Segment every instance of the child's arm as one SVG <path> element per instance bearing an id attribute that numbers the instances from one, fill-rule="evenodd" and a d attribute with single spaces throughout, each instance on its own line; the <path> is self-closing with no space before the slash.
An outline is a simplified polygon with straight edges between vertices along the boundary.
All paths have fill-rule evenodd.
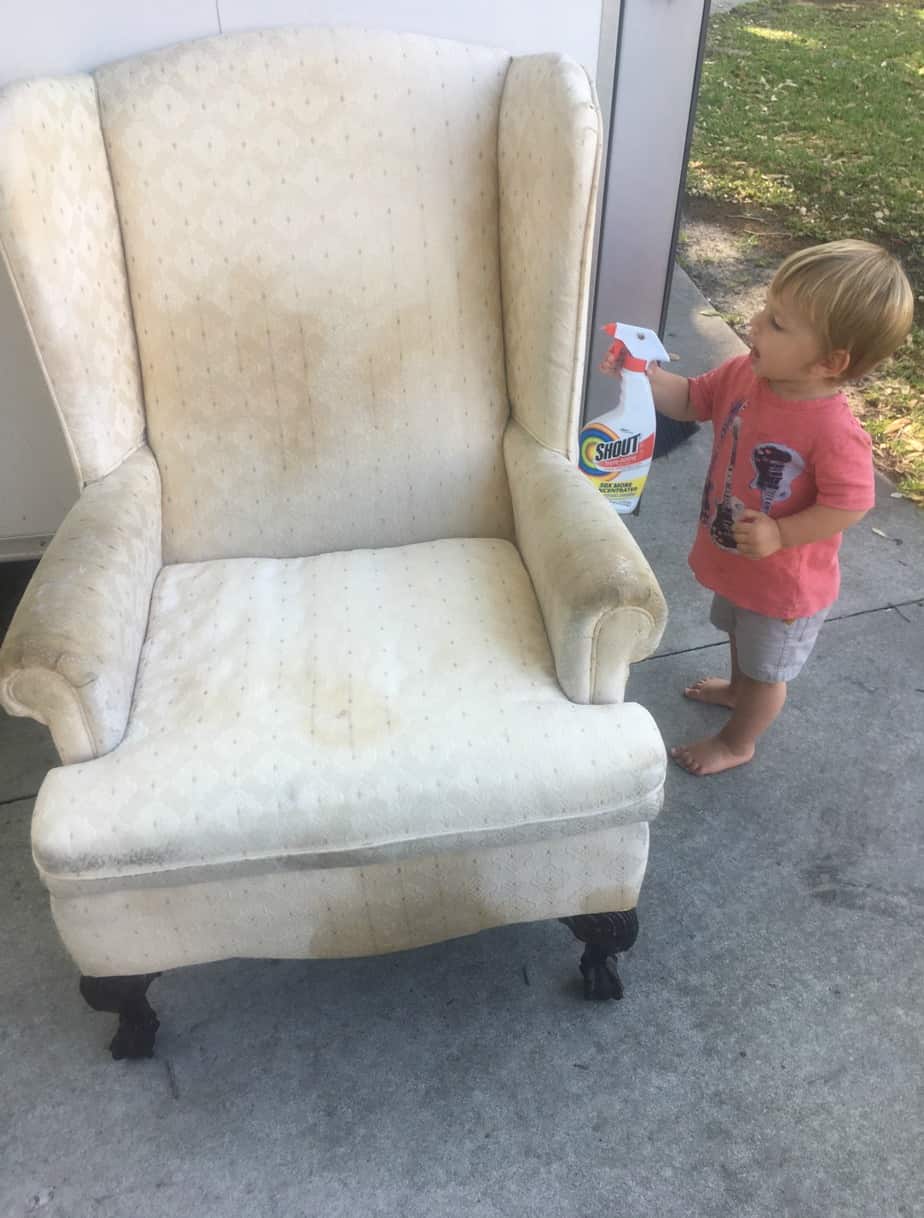
<path id="1" fill-rule="evenodd" d="M 695 417 L 689 391 L 689 382 L 687 378 L 665 371 L 656 362 L 649 365 L 648 374 L 656 409 L 662 414 L 680 421 L 694 421 Z"/>
<path id="2" fill-rule="evenodd" d="M 816 505 L 799 513 L 776 521 L 780 535 L 782 548 L 789 548 L 811 542 L 825 540 L 838 534 L 862 520 L 868 511 L 853 511 L 833 508 L 821 505 Z"/>
<path id="3" fill-rule="evenodd" d="M 743 556 L 758 559 L 767 557 L 782 548 L 789 548 L 830 538 L 857 523 L 866 515 L 866 511 L 851 511 L 816 505 L 790 516 L 777 519 L 751 509 L 745 510 L 734 526 L 733 531 L 739 553 Z"/>

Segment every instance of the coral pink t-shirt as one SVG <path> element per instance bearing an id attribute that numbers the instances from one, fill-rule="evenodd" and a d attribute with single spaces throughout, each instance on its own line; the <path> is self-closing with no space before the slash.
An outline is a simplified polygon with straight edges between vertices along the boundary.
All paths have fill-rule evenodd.
<path id="1" fill-rule="evenodd" d="M 714 424 L 713 450 L 702 498 L 700 522 L 688 561 L 698 581 L 738 606 L 770 617 L 788 619 L 810 616 L 836 601 L 840 583 L 838 556 L 841 536 L 784 549 L 758 561 L 738 555 L 731 527 L 745 509 L 753 509 L 779 519 L 818 505 L 850 511 L 866 511 L 875 504 L 875 486 L 870 439 L 853 416 L 844 394 L 817 399 L 795 400 L 782 398 L 771 390 L 767 381 L 755 377 L 748 355 L 732 358 L 716 369 L 689 381 L 690 399 L 697 419 Z"/>

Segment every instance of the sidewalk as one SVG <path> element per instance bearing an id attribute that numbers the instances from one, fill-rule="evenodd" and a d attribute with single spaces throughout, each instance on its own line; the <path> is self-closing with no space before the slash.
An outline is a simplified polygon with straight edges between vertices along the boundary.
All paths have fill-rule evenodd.
<path id="1" fill-rule="evenodd" d="M 5 963 L 0 991 L 0 1216 L 52 1218 L 178 1218 L 296 1218 L 579 1218 L 594 1213 L 660 1218 L 920 1218 L 924 1186 L 920 1143 L 924 998 L 921 726 L 924 709 L 924 516 L 880 483 L 877 511 L 847 536 L 844 596 L 752 766 L 702 780 L 671 767 L 664 813 L 654 825 L 638 943 L 623 962 L 626 998 L 621 1004 L 584 1004 L 579 997 L 576 944 L 555 922 L 510 927 L 400 955 L 345 961 L 232 961 L 164 975 L 151 992 L 163 1025 L 152 1062 L 112 1063 L 104 1049 L 113 1022 L 84 1008 L 32 864 L 27 840 L 32 798 L 53 756 L 42 727 L 0 715 L 0 952 Z M 651 709 L 669 744 L 715 729 L 723 712 L 684 701 L 678 691 L 694 677 L 724 667 L 726 649 L 707 619 L 708 598 L 685 567 L 711 438 L 707 429 L 654 467 L 639 519 L 629 521 L 666 591 L 672 617 L 659 654 L 634 668 L 628 695 Z M 682 374 L 704 370 L 740 348 L 737 340 L 678 270 L 666 340 Z"/>

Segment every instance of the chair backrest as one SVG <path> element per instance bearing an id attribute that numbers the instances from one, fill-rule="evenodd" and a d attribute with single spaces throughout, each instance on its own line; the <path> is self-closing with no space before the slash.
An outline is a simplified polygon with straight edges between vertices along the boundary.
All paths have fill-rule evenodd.
<path id="1" fill-rule="evenodd" d="M 308 28 L 209 39 L 113 65 L 96 73 L 102 124 L 121 222 L 145 392 L 148 432 L 164 482 L 165 553 L 176 560 L 243 554 L 294 554 L 408 543 L 440 536 L 509 535 L 512 525 L 500 441 L 508 414 L 499 280 L 497 137 L 499 108 L 509 57 L 501 52 L 418 37 L 346 29 Z"/>
<path id="2" fill-rule="evenodd" d="M 143 387 L 147 432 L 163 478 L 165 560 L 184 561 L 243 555 L 288 555 L 407 543 L 445 536 L 511 536 L 512 518 L 500 444 L 508 413 L 500 290 L 497 150 L 500 101 L 511 57 L 496 50 L 419 37 L 347 29 L 307 28 L 232 35 L 190 43 L 104 67 L 94 74 L 101 130 L 121 233 Z"/>

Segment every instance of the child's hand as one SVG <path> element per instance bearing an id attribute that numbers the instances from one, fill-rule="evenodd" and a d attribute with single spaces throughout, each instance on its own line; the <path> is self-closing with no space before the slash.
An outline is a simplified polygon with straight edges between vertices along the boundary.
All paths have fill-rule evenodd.
<path id="1" fill-rule="evenodd" d="M 739 554 L 752 559 L 761 559 L 769 556 L 783 547 L 779 526 L 776 521 L 767 515 L 747 508 L 735 523 L 732 530 Z"/>
<path id="2" fill-rule="evenodd" d="M 606 354 L 603 360 L 599 366 L 600 371 L 609 375 L 620 376 L 622 371 L 626 353 L 626 347 L 618 348 L 614 343 Z"/>

